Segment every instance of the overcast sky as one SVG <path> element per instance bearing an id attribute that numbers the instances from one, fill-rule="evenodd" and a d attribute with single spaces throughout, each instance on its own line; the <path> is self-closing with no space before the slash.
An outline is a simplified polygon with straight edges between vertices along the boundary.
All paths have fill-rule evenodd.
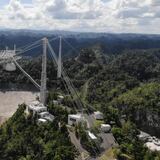
<path id="1" fill-rule="evenodd" d="M 75 31 L 106 32 L 146 33 L 156 33 L 160 34 L 160 0 L 0 0 L 0 28 L 26 29 L 63 30 Z"/>

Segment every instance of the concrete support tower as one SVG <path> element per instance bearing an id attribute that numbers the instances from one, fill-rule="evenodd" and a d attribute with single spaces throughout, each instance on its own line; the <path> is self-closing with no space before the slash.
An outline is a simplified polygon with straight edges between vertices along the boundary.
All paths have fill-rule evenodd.
<path id="1" fill-rule="evenodd" d="M 16 55 L 16 45 L 14 43 L 14 52 Z"/>
<path id="2" fill-rule="evenodd" d="M 62 55 L 62 37 L 60 36 L 59 50 L 58 63 L 58 68 L 57 77 L 60 78 L 61 78 L 62 66 L 62 61 L 61 63 L 62 59 L 61 57 Z"/>
<path id="3" fill-rule="evenodd" d="M 47 77 L 47 38 L 43 38 L 43 50 L 42 61 L 42 65 L 41 80 L 40 95 L 40 102 L 45 105 L 46 101 L 46 97 L 47 93 L 46 85 L 47 81 L 46 83 L 47 79 L 46 81 Z"/>

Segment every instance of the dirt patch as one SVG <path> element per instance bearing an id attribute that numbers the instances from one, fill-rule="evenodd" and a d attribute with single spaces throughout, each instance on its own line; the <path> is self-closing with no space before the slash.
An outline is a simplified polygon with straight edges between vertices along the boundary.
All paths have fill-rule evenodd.
<path id="1" fill-rule="evenodd" d="M 1 124 L 7 119 L 13 115 L 13 114 L 17 109 L 19 104 L 25 103 L 27 104 L 34 100 L 35 100 L 35 99 L 39 93 L 37 92 L 21 91 L 8 91 L 6 92 L 0 92 L 0 124 Z"/>

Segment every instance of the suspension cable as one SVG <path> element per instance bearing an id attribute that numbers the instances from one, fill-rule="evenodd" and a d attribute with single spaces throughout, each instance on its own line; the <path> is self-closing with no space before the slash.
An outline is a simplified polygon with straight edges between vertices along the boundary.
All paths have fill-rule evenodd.
<path id="1" fill-rule="evenodd" d="M 70 46 L 72 49 L 73 50 L 77 53 L 79 54 L 79 51 L 74 47 L 72 46 L 74 45 L 72 45 L 62 37 L 62 38 L 66 44 Z"/>
<path id="2" fill-rule="evenodd" d="M 58 65 L 57 58 L 54 51 L 49 43 L 48 42 L 48 46 L 50 50 L 49 54 L 50 53 L 54 63 L 56 66 Z M 67 91 L 68 89 L 69 91 L 70 92 L 72 97 L 74 97 L 75 93 L 73 93 L 73 90 L 70 85 L 68 81 L 67 76 L 65 76 L 63 70 L 62 73 L 64 80 L 68 87 Z M 78 102 L 76 100 L 75 102 L 78 108 L 80 108 L 78 106 L 80 105 L 76 103 Z M 77 109 L 76 108 L 76 110 L 77 110 Z"/>
<path id="3" fill-rule="evenodd" d="M 18 63 L 14 58 L 13 56 L 13 59 L 12 57 L 13 61 L 17 67 L 21 70 L 26 77 L 30 79 L 30 81 L 34 84 L 36 88 L 40 89 L 40 85 L 26 72 Z"/>
<path id="4" fill-rule="evenodd" d="M 37 45 L 32 47 L 25 50 L 19 52 L 15 55 L 13 56 L 15 57 L 20 56 L 33 49 L 37 48 L 41 46 L 41 44 L 39 44 Z"/>
<path id="5" fill-rule="evenodd" d="M 38 44 L 41 40 L 42 39 L 38 40 L 34 42 L 21 47 L 17 48 L 17 50 L 24 50 L 34 45 Z"/>

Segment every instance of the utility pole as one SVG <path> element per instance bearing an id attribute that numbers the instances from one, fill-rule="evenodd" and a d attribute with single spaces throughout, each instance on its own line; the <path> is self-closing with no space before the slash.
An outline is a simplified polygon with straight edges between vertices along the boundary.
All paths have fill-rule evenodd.
<path id="1" fill-rule="evenodd" d="M 46 85 L 47 81 L 47 41 L 48 41 L 46 37 L 42 39 L 43 43 L 43 50 L 42 61 L 42 65 L 41 80 L 40 95 L 40 102 L 45 105 L 46 101 L 47 91 Z"/>
<path id="2" fill-rule="evenodd" d="M 60 78 L 61 78 L 62 66 L 62 57 L 61 59 L 62 53 L 62 37 L 60 36 L 59 48 L 59 52 L 58 63 L 58 68 L 57 77 Z"/>

